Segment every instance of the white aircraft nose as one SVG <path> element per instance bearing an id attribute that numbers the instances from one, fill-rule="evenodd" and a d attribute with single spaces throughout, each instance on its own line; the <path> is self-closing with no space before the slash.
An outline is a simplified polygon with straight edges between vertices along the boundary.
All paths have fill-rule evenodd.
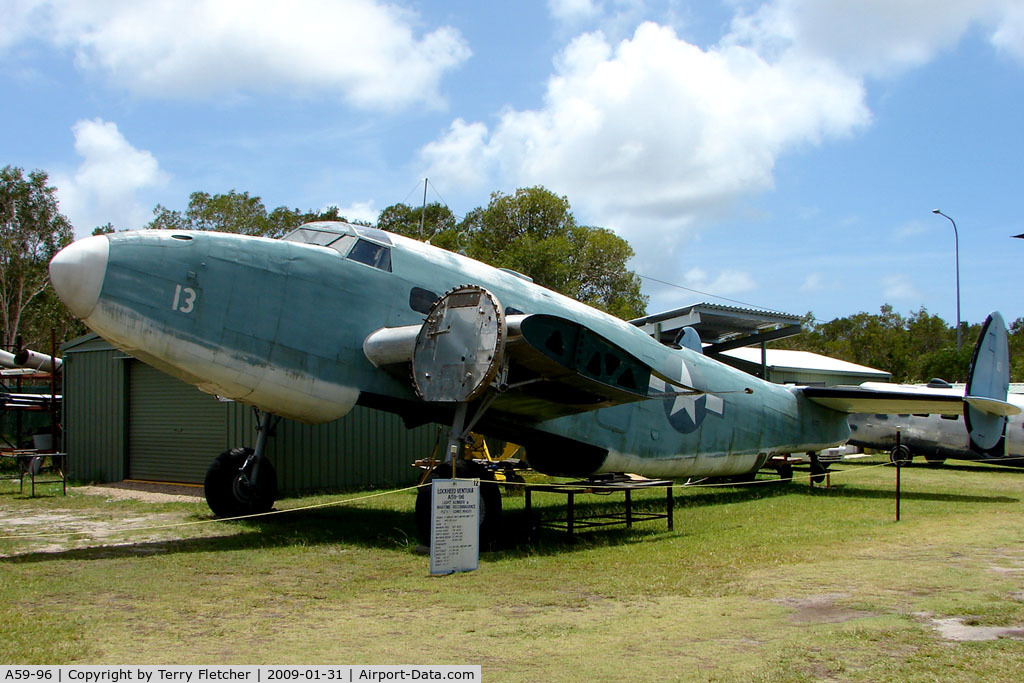
<path id="1" fill-rule="evenodd" d="M 105 276 L 109 253 L 109 240 L 104 236 L 93 236 L 74 242 L 57 253 L 51 261 L 49 267 L 50 279 L 58 296 L 76 316 L 84 320 L 91 315 L 97 303 Z"/>

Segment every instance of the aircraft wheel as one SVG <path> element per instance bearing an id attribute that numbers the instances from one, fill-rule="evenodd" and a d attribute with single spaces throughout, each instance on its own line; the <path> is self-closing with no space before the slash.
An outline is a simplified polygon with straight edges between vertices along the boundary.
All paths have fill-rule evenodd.
<path id="1" fill-rule="evenodd" d="M 730 483 L 741 485 L 750 484 L 756 481 L 757 472 L 755 471 L 733 476 L 729 479 Z"/>
<path id="2" fill-rule="evenodd" d="M 204 482 L 204 490 L 207 503 L 217 517 L 231 517 L 266 512 L 272 509 L 277 495 L 277 476 L 273 465 L 264 457 L 260 463 L 257 480 L 251 483 L 243 480 L 239 470 L 253 451 L 251 448 L 234 448 L 220 454 L 208 468 Z"/>
<path id="3" fill-rule="evenodd" d="M 907 446 L 902 444 L 895 447 L 890 451 L 890 462 L 898 466 L 904 466 L 908 465 L 912 462 L 913 456 Z"/>
<path id="4" fill-rule="evenodd" d="M 816 455 L 811 457 L 810 462 L 810 480 L 815 483 L 820 483 L 824 481 L 829 470 L 829 465 L 821 463 Z"/>
<path id="5" fill-rule="evenodd" d="M 782 463 L 776 467 L 781 482 L 786 483 L 791 483 L 793 476 L 793 469 L 791 464 L 787 463 Z"/>
<path id="6" fill-rule="evenodd" d="M 457 473 L 460 478 L 481 478 L 479 515 L 480 519 L 479 535 L 481 547 L 496 541 L 502 511 L 501 494 L 499 487 L 489 472 L 470 463 L 459 463 Z M 418 540 L 424 545 L 430 545 L 431 515 L 431 499 L 432 487 L 422 486 L 418 489 L 415 510 L 415 517 Z M 426 483 L 430 483 L 435 479 L 451 479 L 451 464 L 440 464 L 429 476 Z"/>

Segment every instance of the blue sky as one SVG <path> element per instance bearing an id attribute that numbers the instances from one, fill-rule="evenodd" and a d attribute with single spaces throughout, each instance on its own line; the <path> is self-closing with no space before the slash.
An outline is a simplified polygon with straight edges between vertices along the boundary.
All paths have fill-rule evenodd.
<path id="1" fill-rule="evenodd" d="M 84 2 L 69 0 L 0 0 L 0 163 L 47 171 L 79 236 L 109 221 L 119 229 L 144 226 L 156 204 L 183 210 L 192 191 L 249 191 L 267 205 L 308 209 L 337 205 L 350 217 L 372 220 L 388 204 L 421 201 L 423 177 L 430 177 L 430 200 L 444 200 L 458 216 L 487 203 L 490 193 L 541 184 L 569 198 L 579 223 L 611 228 L 631 242 L 652 312 L 703 300 L 765 307 L 827 320 L 891 304 L 904 315 L 923 306 L 951 323 L 955 318 L 953 230 L 933 207 L 955 218 L 959 230 L 962 319 L 976 323 L 997 308 L 1009 321 L 1024 315 L 1020 266 L 1024 241 L 1009 238 L 1024 231 L 1024 0 L 833 0 L 707 1 L 575 0 L 505 3 L 352 0 Z"/>

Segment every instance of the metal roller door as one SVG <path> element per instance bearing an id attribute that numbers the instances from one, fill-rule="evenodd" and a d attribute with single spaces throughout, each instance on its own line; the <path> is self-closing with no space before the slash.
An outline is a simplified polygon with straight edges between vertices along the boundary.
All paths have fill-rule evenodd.
<path id="1" fill-rule="evenodd" d="M 219 453 L 226 449 L 226 404 L 191 386 L 137 361 L 132 361 L 129 370 L 128 451 L 128 479 L 191 483 L 202 483 L 208 466 Z"/>

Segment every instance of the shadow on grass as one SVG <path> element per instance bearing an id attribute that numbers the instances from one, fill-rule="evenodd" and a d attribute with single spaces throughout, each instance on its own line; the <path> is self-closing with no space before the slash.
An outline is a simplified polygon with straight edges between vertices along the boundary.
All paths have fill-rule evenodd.
<path id="1" fill-rule="evenodd" d="M 977 473 L 1003 473 L 1007 475 L 1015 474 L 1019 475 L 1024 474 L 1024 461 L 1019 465 L 1015 465 L 995 459 L 987 460 L 961 460 L 947 459 L 943 464 L 929 464 L 919 456 L 908 465 L 904 465 L 904 469 L 942 472 L 947 471 Z M 876 460 L 860 461 L 856 460 L 844 460 L 840 465 L 843 469 L 852 468 L 875 467 L 884 464 Z M 892 467 L 887 463 L 885 467 Z"/>
<path id="2" fill-rule="evenodd" d="M 216 552 L 341 544 L 397 552 L 410 552 L 417 544 L 413 513 L 405 511 L 348 507 L 332 507 L 223 523 L 232 529 L 228 535 L 140 542 L 105 540 L 105 545 L 54 551 L 34 551 L 0 558 L 0 565 L 69 560 L 101 560 L 162 554 Z M 481 561 L 512 555 L 545 555 L 569 553 L 597 546 L 630 545 L 668 532 L 665 519 L 642 521 L 631 529 L 620 526 L 578 530 L 573 541 L 564 530 L 539 527 L 539 520 L 550 521 L 565 518 L 566 502 L 563 496 L 535 496 L 533 510 L 529 515 L 508 497 L 502 521 L 501 541 L 482 554 Z M 825 496 L 888 500 L 895 498 L 895 489 L 864 488 L 848 484 L 810 487 L 800 483 L 759 480 L 756 484 L 686 489 L 675 497 L 674 510 L 676 516 L 688 509 L 733 504 L 791 495 L 821 497 Z M 1004 504 L 1021 502 L 1013 497 L 913 491 L 903 491 L 900 496 L 907 501 L 930 501 L 966 504 Z M 623 513 L 624 499 L 618 496 L 613 499 L 590 500 L 578 497 L 575 506 L 577 520 L 590 516 Z M 634 513 L 664 513 L 665 496 L 649 494 L 633 500 Z"/>
<path id="3" fill-rule="evenodd" d="M 944 502 L 966 504 L 970 503 L 993 504 L 1019 503 L 1021 499 L 1007 496 L 965 495 L 967 494 L 909 491 L 902 489 L 901 494 L 901 499 L 909 501 L 923 501 Z M 802 495 L 821 496 L 829 495 L 839 497 L 853 497 L 867 499 L 895 500 L 895 485 L 892 489 L 864 488 L 848 484 L 842 484 L 827 488 L 822 486 L 810 487 L 796 487 L 795 493 Z"/>
<path id="4" fill-rule="evenodd" d="M 36 550 L 0 558 L 0 565 L 48 562 L 68 560 L 89 561 L 156 555 L 238 551 L 292 547 L 332 545 L 351 545 L 387 551 L 410 552 L 418 545 L 413 512 L 345 507 L 332 507 L 257 518 L 222 522 L 229 527 L 228 533 L 215 536 L 132 542 L 128 532 L 100 540 L 92 541 L 103 545 L 61 550 Z M 565 533 L 547 529 L 538 536 L 536 520 L 538 510 L 548 517 L 565 515 L 564 498 L 561 506 L 543 503 L 534 507 L 534 514 L 530 515 L 510 501 L 502 519 L 501 542 L 491 544 L 481 556 L 482 563 L 510 553 L 523 555 L 556 554 L 585 549 L 594 545 L 613 545 L 637 542 L 648 536 L 666 531 L 667 522 L 662 519 L 652 523 L 639 522 L 630 530 L 623 527 L 588 530 L 577 535 L 575 543 Z M 603 501 L 576 506 L 577 516 L 623 512 L 622 497 L 615 501 Z M 634 500 L 632 509 L 637 513 L 664 512 L 666 502 L 662 498 Z M 140 533 L 152 533 L 147 529 L 140 529 Z"/>
<path id="5" fill-rule="evenodd" d="M 9 564 L 68 560 L 95 560 L 172 553 L 226 552 L 244 550 L 310 546 L 329 544 L 351 544 L 389 550 L 402 550 L 414 543 L 414 526 L 411 514 L 396 511 L 347 508 L 332 508 L 251 519 L 219 522 L 231 530 L 225 535 L 138 542 L 118 541 L 116 536 L 102 540 L 103 545 L 54 551 L 34 551 L 0 558 L 0 564 Z M 131 530 L 118 533 L 127 539 Z M 140 528 L 140 533 L 151 533 L 152 529 Z"/>

